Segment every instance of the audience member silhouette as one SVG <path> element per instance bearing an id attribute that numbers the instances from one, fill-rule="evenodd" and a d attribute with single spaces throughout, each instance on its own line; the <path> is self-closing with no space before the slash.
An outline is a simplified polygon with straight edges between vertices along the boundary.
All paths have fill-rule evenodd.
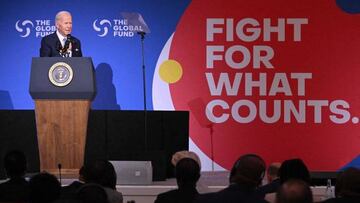
<path id="1" fill-rule="evenodd" d="M 23 152 L 14 150 L 7 153 L 4 158 L 3 162 L 5 170 L 9 180 L 1 184 L 0 185 L 0 202 L 23 201 L 27 201 L 29 198 L 29 183 L 25 180 L 24 176 L 26 171 L 27 166 L 26 158 Z"/>
<path id="2" fill-rule="evenodd" d="M 177 162 L 182 159 L 185 158 L 190 158 L 194 160 L 198 163 L 198 164 L 201 169 L 201 163 L 200 159 L 197 154 L 191 151 L 187 151 L 185 150 L 183 151 L 179 151 L 173 154 L 171 161 L 171 164 L 172 162 L 173 166 L 176 166 Z"/>
<path id="3" fill-rule="evenodd" d="M 121 193 L 116 190 L 116 181 L 117 179 L 115 170 L 113 166 L 109 161 L 103 160 L 96 160 L 98 161 L 91 162 L 85 165 L 84 168 L 84 177 L 85 183 L 94 183 L 103 186 L 108 196 L 109 203 L 121 203 L 123 202 L 123 198 Z"/>
<path id="4" fill-rule="evenodd" d="M 260 197 L 264 198 L 266 194 L 276 192 L 280 186 L 279 170 L 281 165 L 281 163 L 275 162 L 270 165 L 267 170 L 267 176 L 268 184 L 262 186 L 257 189 L 257 193 L 258 193 Z"/>
<path id="5" fill-rule="evenodd" d="M 290 160 L 285 160 L 282 164 L 279 170 L 279 172 L 280 180 L 281 184 L 285 182 L 290 179 L 298 179 L 302 180 L 308 184 L 311 182 L 310 173 L 307 167 L 304 162 L 300 159 L 288 159 Z"/>
<path id="6" fill-rule="evenodd" d="M 55 176 L 48 173 L 39 173 L 31 178 L 29 182 L 30 186 L 30 203 L 49 203 L 59 198 L 61 189 L 61 186 L 59 182 Z"/>
<path id="7" fill-rule="evenodd" d="M 336 197 L 328 200 L 324 201 L 324 203 L 359 203 L 360 201 L 360 169 L 354 168 L 352 167 L 347 169 L 338 175 L 337 180 L 335 187 L 335 193 Z"/>
<path id="8" fill-rule="evenodd" d="M 276 203 L 313 203 L 313 199 L 312 192 L 308 184 L 302 180 L 298 179 L 290 179 L 282 184 L 280 188 L 276 194 Z"/>
<path id="9" fill-rule="evenodd" d="M 281 166 L 281 163 L 279 162 L 275 162 L 271 164 L 270 164 L 267 170 L 267 179 L 269 183 L 274 181 L 275 180 L 279 179 L 279 170 Z"/>
<path id="10" fill-rule="evenodd" d="M 192 202 L 199 194 L 196 188 L 196 184 L 200 177 L 200 167 L 198 163 L 194 159 L 190 158 L 181 158 L 177 163 L 175 167 L 175 174 L 177 182 L 178 189 L 172 190 L 158 195 L 154 203 L 169 203 L 167 202 L 176 203 L 187 203 Z"/>
<path id="11" fill-rule="evenodd" d="M 104 188 L 101 186 L 97 184 L 93 184 L 89 183 L 91 184 L 86 184 L 82 186 L 79 190 L 77 194 L 77 199 L 79 203 L 108 203 L 108 197 L 106 192 Z"/>
<path id="12" fill-rule="evenodd" d="M 260 184 L 264 176 L 265 170 L 266 169 L 264 160 L 257 155 L 253 154 L 247 154 L 240 157 L 235 163 L 230 173 L 230 185 L 226 188 L 218 192 L 214 193 L 210 193 L 198 196 L 197 200 L 194 202 L 201 203 L 216 203 L 220 202 L 229 203 L 259 203 L 266 202 L 265 200 L 257 196 L 255 191 L 256 187 Z"/>
<path id="13" fill-rule="evenodd" d="M 84 184 L 84 167 L 81 167 L 79 171 L 79 180 L 77 181 L 73 181 L 70 185 L 62 187 L 61 192 L 60 199 L 75 199 L 78 191 Z"/>
<path id="14" fill-rule="evenodd" d="M 285 160 L 281 165 L 280 169 L 279 170 L 280 181 L 280 185 L 287 181 L 291 179 L 298 179 L 303 181 L 310 185 L 311 180 L 310 175 L 310 173 L 307 167 L 304 162 L 300 159 L 288 159 L 290 160 Z M 272 203 L 275 199 L 275 192 L 273 193 L 267 193 L 264 199 Z"/>

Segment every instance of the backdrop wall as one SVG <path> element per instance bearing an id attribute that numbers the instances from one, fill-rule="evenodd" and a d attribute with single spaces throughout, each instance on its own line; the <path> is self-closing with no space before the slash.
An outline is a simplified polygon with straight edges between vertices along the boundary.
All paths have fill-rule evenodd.
<path id="1" fill-rule="evenodd" d="M 88 1 L 84 0 L 64 1 L 47 1 L 3 0 L 0 9 L 0 41 L 2 49 L 0 57 L 0 109 L 33 109 L 34 105 L 28 91 L 31 58 L 39 55 L 41 37 L 54 31 L 54 15 L 61 10 L 69 10 L 73 15 L 73 35 L 81 40 L 84 56 L 92 57 L 96 70 L 98 95 L 93 103 L 93 109 L 143 110 L 143 99 L 140 37 L 132 33 L 119 12 L 140 12 L 152 31 L 145 38 L 145 49 L 147 104 L 148 110 L 190 110 L 190 149 L 200 154 L 205 170 L 218 170 L 229 169 L 240 153 L 259 153 L 268 163 L 300 156 L 312 170 L 336 170 L 358 162 L 359 142 L 360 91 L 357 87 L 360 64 L 359 50 L 360 44 L 360 2 L 355 0 L 306 0 L 299 2 L 280 0 L 271 1 L 259 0 L 197 1 L 183 0 L 174 1 L 156 0 Z"/>

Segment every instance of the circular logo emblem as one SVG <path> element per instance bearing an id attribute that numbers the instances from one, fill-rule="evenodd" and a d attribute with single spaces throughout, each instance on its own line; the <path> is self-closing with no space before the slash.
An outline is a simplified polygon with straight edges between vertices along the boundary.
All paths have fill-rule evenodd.
<path id="1" fill-rule="evenodd" d="M 70 65 L 67 64 L 63 62 L 60 62 L 53 64 L 49 70 L 48 74 L 49 78 L 49 79 L 53 85 L 60 87 L 66 86 L 67 85 L 72 81 L 73 75 L 73 71 Z"/>

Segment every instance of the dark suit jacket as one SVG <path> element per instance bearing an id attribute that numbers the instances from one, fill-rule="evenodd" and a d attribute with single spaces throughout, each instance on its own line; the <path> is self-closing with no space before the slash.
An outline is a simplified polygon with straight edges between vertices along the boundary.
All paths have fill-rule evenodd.
<path id="1" fill-rule="evenodd" d="M 16 177 L 11 179 L 4 183 L 0 184 L 0 202 L 4 202 L 9 201 L 7 202 L 14 201 L 25 201 L 29 200 L 29 195 L 30 191 L 29 184 L 24 178 L 20 177 Z"/>
<path id="2" fill-rule="evenodd" d="M 75 199 L 78 191 L 84 184 L 84 183 L 77 181 L 75 181 L 70 184 L 70 185 L 62 187 L 61 192 L 60 199 Z"/>
<path id="3" fill-rule="evenodd" d="M 254 190 L 245 186 L 237 184 L 233 184 L 228 187 L 218 192 L 199 195 L 195 202 L 196 203 L 266 203 L 268 202 L 263 199 L 259 197 L 258 197 Z"/>
<path id="4" fill-rule="evenodd" d="M 260 187 L 256 190 L 256 193 L 260 196 L 258 197 L 265 198 L 265 195 L 269 193 L 273 193 L 277 192 L 278 188 L 280 188 L 281 185 L 280 180 L 279 178 L 272 181 L 272 182 Z"/>
<path id="5" fill-rule="evenodd" d="M 53 33 L 42 38 L 41 43 L 40 53 L 40 57 L 61 57 L 61 55 L 59 53 L 59 47 L 61 47 L 61 43 L 55 31 L 54 33 Z M 71 38 L 72 40 L 72 57 L 82 57 L 81 45 L 80 40 L 72 36 Z"/>
<path id="6" fill-rule="evenodd" d="M 159 194 L 157 197 L 157 198 L 154 203 L 192 203 L 193 201 L 198 195 L 199 194 L 196 188 L 190 187 L 186 188 L 184 188 L 173 190 Z"/>

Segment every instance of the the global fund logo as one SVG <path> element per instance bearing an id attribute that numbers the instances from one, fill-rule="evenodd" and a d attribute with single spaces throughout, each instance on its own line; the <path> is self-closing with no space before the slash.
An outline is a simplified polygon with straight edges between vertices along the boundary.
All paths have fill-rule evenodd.
<path id="1" fill-rule="evenodd" d="M 105 37 L 109 35 L 109 36 L 116 37 L 133 37 L 135 32 L 136 33 L 140 31 L 144 29 L 140 26 L 129 25 L 128 21 L 125 19 L 95 19 L 92 24 L 94 29 L 99 37 Z"/>
<path id="2" fill-rule="evenodd" d="M 23 20 L 17 20 L 15 24 L 15 28 L 16 30 L 19 34 L 19 36 L 25 38 L 30 36 L 34 34 L 36 38 L 40 38 L 52 33 L 56 31 L 56 27 L 50 22 L 52 21 L 48 19 L 38 20 L 32 20 L 27 19 Z"/>

